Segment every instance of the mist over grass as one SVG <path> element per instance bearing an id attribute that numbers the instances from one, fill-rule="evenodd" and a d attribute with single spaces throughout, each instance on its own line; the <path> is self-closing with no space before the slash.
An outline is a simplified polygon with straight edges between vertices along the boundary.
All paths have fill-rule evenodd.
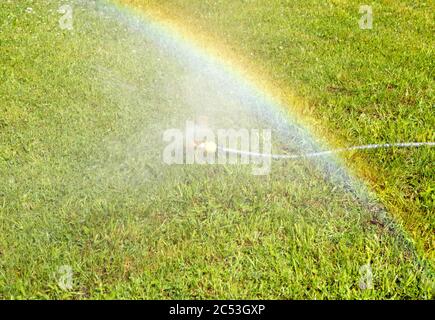
<path id="1" fill-rule="evenodd" d="M 270 113 L 247 108 L 246 101 L 234 102 L 236 95 L 225 84 L 206 77 L 207 71 L 198 73 L 179 61 L 175 52 L 166 52 L 153 41 L 153 36 L 137 27 L 101 1 L 99 6 L 78 2 L 74 5 L 74 30 L 59 30 L 59 1 L 17 2 L 0 3 L 2 80 L 0 86 L 1 108 L 0 131 L 0 295 L 4 298 L 299 298 L 431 298 L 432 272 L 416 253 L 410 240 L 373 197 L 361 198 L 344 185 L 335 184 L 316 162 L 273 162 L 271 175 L 254 177 L 249 166 L 166 166 L 160 157 L 163 149 L 162 133 L 167 128 L 183 128 L 185 121 L 206 115 L 212 128 L 268 128 L 271 123 Z M 301 145 L 287 141 L 282 128 L 275 128 L 274 152 L 296 152 Z M 73 271 L 73 288 L 67 291 L 59 287 L 59 267 L 69 265 Z M 360 289 L 360 268 L 368 264 L 373 272 L 373 290 Z M 30 5 L 33 13 L 25 13 Z"/>
<path id="2" fill-rule="evenodd" d="M 243 62 L 261 71 L 261 76 L 267 78 L 279 88 L 278 92 L 292 102 L 293 96 L 297 96 L 296 105 L 289 106 L 313 121 L 312 129 L 327 141 L 338 146 L 358 145 L 372 143 L 416 141 L 434 141 L 434 79 L 433 75 L 434 47 L 433 31 L 434 27 L 434 6 L 432 2 L 398 1 L 381 1 L 371 4 L 374 22 L 372 30 L 360 30 L 358 23 L 362 16 L 359 9 L 362 4 L 358 1 L 274 1 L 208 1 L 196 0 L 188 1 L 172 0 L 164 1 L 122 0 L 117 2 L 130 4 L 144 11 L 151 9 L 196 35 L 203 35 L 210 45 L 217 43 L 219 48 L 226 48 Z M 368 181 L 391 213 L 403 224 L 412 237 L 421 253 L 433 261 L 435 220 L 434 211 L 434 172 L 432 168 L 435 154 L 431 148 L 409 150 L 381 150 L 374 152 L 353 154 L 347 158 L 348 165 L 363 178 Z"/>

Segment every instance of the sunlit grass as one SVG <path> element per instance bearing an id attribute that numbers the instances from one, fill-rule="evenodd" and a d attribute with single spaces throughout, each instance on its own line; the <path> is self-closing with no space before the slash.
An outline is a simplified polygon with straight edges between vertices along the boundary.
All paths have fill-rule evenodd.
<path id="1" fill-rule="evenodd" d="M 270 177 L 253 177 L 247 168 L 236 166 L 204 166 L 168 167 L 159 162 L 162 130 L 170 125 L 185 106 L 175 103 L 166 84 L 181 72 L 174 62 L 162 58 L 145 36 L 129 29 L 112 16 L 103 14 L 90 5 L 74 7 L 74 31 L 59 30 L 58 1 L 0 2 L 1 35 L 0 134 L 0 298 L 392 298 L 431 298 L 432 273 L 416 252 L 401 228 L 387 217 L 376 203 L 358 201 L 352 194 L 329 182 L 309 163 L 275 163 Z M 419 186 L 429 181 L 424 180 L 429 151 L 380 152 L 375 160 L 390 159 L 388 163 L 400 165 L 409 158 L 415 161 L 411 168 L 403 167 L 405 174 L 416 170 L 415 183 Z M 73 273 L 73 288 L 66 291 L 59 287 L 59 266 L 71 266 Z M 373 290 L 361 290 L 359 284 L 364 275 L 359 270 L 369 264 L 373 272 Z M 226 26 L 216 22 L 217 30 L 233 30 L 231 12 L 227 11 Z M 312 83 L 310 78 L 298 87 L 304 95 Z M 207 8 L 208 2 L 189 1 L 193 8 Z M 350 116 L 343 112 L 342 127 L 349 128 Z M 260 6 L 250 14 L 269 11 Z M 426 132 L 424 118 L 418 132 Z M 30 5 L 34 13 L 24 13 Z M 364 127 L 368 138 L 372 129 Z"/>
<path id="2" fill-rule="evenodd" d="M 197 0 L 187 1 L 171 0 L 163 2 L 157 1 L 128 0 L 119 2 L 132 4 L 146 12 L 148 6 L 193 34 L 208 35 L 207 45 L 215 41 L 217 45 L 231 51 L 259 69 L 259 76 L 266 76 L 276 85 L 278 94 L 289 96 L 288 103 L 295 111 L 312 120 L 312 130 L 325 137 L 331 145 L 341 146 L 374 143 L 435 140 L 435 128 L 433 80 L 434 43 L 432 33 L 434 26 L 434 6 L 431 2 L 417 3 L 413 1 L 381 1 L 373 4 L 374 25 L 372 30 L 361 30 L 358 25 L 360 1 L 207 1 Z M 435 190 L 433 165 L 435 153 L 430 148 L 415 150 L 385 150 L 361 154 L 353 154 L 347 163 L 362 177 L 370 181 L 373 187 L 390 211 L 406 228 L 413 238 L 421 253 L 433 260 L 435 244 L 434 232 L 435 222 Z"/>

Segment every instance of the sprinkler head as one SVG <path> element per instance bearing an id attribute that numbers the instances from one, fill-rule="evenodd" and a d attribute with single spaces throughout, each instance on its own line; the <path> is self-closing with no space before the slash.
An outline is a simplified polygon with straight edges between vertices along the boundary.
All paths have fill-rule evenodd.
<path id="1" fill-rule="evenodd" d="M 215 142 L 211 141 L 204 141 L 206 142 L 202 142 L 196 145 L 198 149 L 200 149 L 204 150 L 208 153 L 215 153 L 217 149 L 217 146 Z"/>
<path id="2" fill-rule="evenodd" d="M 204 144 L 204 149 L 205 149 L 207 153 L 215 153 L 217 149 L 217 146 L 215 142 L 211 141 L 206 141 Z"/>

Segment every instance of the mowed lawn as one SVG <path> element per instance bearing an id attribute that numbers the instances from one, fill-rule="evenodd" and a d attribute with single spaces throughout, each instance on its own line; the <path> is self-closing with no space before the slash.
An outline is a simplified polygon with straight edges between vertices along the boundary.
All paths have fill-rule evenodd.
<path id="1" fill-rule="evenodd" d="M 1 1 L 0 6 L 0 251 L 0 298 L 43 298 L 89 299 L 94 298 L 284 298 L 389 298 L 431 298 L 433 294 L 433 270 L 430 264 L 433 200 L 431 164 L 434 156 L 431 150 L 393 150 L 354 156 L 355 170 L 368 177 L 390 211 L 385 212 L 375 200 L 360 201 L 345 189 L 330 182 L 308 162 L 281 162 L 274 164 L 270 176 L 256 177 L 245 166 L 166 166 L 161 160 L 163 130 L 183 122 L 191 111 L 187 103 L 177 97 L 176 83 L 187 71 L 158 50 L 145 34 L 130 26 L 106 3 L 74 2 L 74 30 L 60 30 L 58 9 L 64 1 Z M 265 69 L 283 91 L 288 89 L 307 99 L 308 113 L 318 118 L 327 137 L 336 137 L 336 144 L 398 140 L 431 140 L 430 85 L 430 36 L 425 27 L 431 20 L 416 9 L 417 22 L 394 32 L 410 33 L 420 25 L 422 42 L 411 37 L 403 42 L 417 56 L 401 64 L 402 51 L 394 51 L 375 29 L 371 31 L 384 52 L 362 50 L 376 45 L 369 41 L 361 41 L 362 52 L 344 30 L 354 26 L 354 14 L 340 1 L 329 13 L 329 21 L 335 11 L 340 18 L 332 28 L 322 20 L 320 5 L 313 2 L 292 2 L 295 10 L 281 11 L 286 2 L 192 1 L 166 1 L 162 7 L 176 19 L 184 17 L 187 27 L 197 25 L 225 46 Z M 341 31 L 351 45 L 333 46 Z M 302 13 L 316 15 L 318 21 L 304 24 Z M 393 67 L 388 73 L 384 67 L 390 63 L 406 69 L 400 75 Z M 362 62 L 364 54 L 373 55 L 372 68 Z M 295 32 L 291 41 L 275 48 L 276 44 L 287 39 L 286 32 Z M 355 37 L 369 39 L 371 34 L 354 30 Z M 359 62 L 355 72 L 345 66 Z M 379 89 L 392 82 L 392 90 Z M 384 5 L 392 10 L 399 8 L 396 4 Z M 230 113 L 227 121 L 240 120 Z M 257 20 L 266 25 L 256 29 Z M 334 78 L 338 69 L 342 80 Z M 373 175 L 363 169 L 371 167 Z M 306 45 L 306 53 L 298 52 Z"/>
<path id="2" fill-rule="evenodd" d="M 215 46 L 216 52 L 226 52 L 223 56 L 254 70 L 254 76 L 266 79 L 275 87 L 277 95 L 311 125 L 311 129 L 331 145 L 341 146 L 375 143 L 418 141 L 435 141 L 435 108 L 434 81 L 435 41 L 433 35 L 435 24 L 435 2 L 393 1 L 386 0 L 369 3 L 353 0 L 340 1 L 292 0 L 251 1 L 177 0 L 160 1 L 148 0 L 120 0 L 119 3 L 128 3 L 145 11 L 151 12 L 184 29 L 186 33 L 198 38 L 207 45 Z M 435 152 L 431 148 L 415 150 L 384 150 L 362 154 L 353 154 L 348 163 L 358 175 L 368 181 L 394 217 L 406 228 L 421 253 L 433 261 L 435 257 L 435 174 L 434 168 Z M 369 30 L 359 29 L 359 21 L 365 13 L 359 13 L 361 4 L 371 4 L 373 14 L 373 28 Z"/>

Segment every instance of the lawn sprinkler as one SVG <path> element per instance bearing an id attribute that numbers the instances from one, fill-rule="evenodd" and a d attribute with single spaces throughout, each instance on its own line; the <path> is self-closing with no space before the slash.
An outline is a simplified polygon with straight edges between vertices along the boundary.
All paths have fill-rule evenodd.
<path id="1" fill-rule="evenodd" d="M 213 141 L 205 141 L 207 140 L 200 142 L 195 142 L 195 146 L 197 149 L 206 151 L 208 153 L 215 153 L 217 150 L 217 144 Z"/>

